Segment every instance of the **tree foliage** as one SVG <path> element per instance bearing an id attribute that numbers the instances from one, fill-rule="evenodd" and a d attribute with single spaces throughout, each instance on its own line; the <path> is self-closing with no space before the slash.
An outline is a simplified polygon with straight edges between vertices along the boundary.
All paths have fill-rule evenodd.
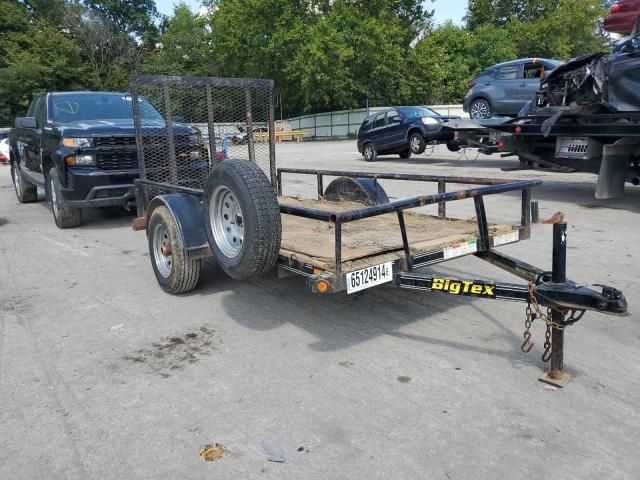
<path id="1" fill-rule="evenodd" d="M 15 115 L 22 113 L 33 95 L 43 90 L 78 89 L 126 90 L 129 75 L 137 72 L 172 75 L 254 77 L 274 79 L 279 106 L 285 115 L 370 105 L 460 102 L 466 91 L 466 85 L 483 67 L 521 57 L 548 57 L 566 59 L 605 48 L 606 35 L 601 31 L 601 20 L 612 0 L 469 0 L 465 25 L 433 25 L 431 12 L 423 0 L 202 0 L 207 13 L 193 12 L 183 3 L 178 3 L 169 17 L 159 15 L 154 0 L 0 0 L 0 124 L 11 124 Z"/>

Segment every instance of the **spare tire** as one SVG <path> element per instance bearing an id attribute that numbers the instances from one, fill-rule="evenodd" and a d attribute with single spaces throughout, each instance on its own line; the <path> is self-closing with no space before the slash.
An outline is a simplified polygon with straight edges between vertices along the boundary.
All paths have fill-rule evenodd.
<path id="1" fill-rule="evenodd" d="M 230 277 L 240 280 L 249 279 L 261 275 L 274 267 L 279 253 L 281 238 L 281 222 L 279 206 L 275 192 L 267 177 L 261 169 L 251 162 L 239 160 L 223 160 L 213 165 L 207 181 L 203 206 L 205 228 L 210 246 L 217 260 L 223 269 Z"/>
<path id="2" fill-rule="evenodd" d="M 350 201 L 362 203 L 366 205 L 376 205 L 389 203 L 389 199 L 387 194 L 383 187 L 377 182 L 370 178 L 362 178 L 338 177 L 331 182 L 324 191 L 324 198 L 329 201 Z"/>

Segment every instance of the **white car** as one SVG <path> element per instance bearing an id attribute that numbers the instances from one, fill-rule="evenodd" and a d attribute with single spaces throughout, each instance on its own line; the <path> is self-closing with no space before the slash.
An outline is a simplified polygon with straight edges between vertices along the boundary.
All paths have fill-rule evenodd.
<path id="1" fill-rule="evenodd" d="M 10 157 L 9 150 L 8 129 L 0 129 L 0 163 L 8 163 Z"/>

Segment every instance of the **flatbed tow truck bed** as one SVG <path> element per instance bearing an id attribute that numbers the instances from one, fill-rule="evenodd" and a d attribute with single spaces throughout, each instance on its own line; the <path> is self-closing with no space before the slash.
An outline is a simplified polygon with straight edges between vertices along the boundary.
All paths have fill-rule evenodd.
<path id="1" fill-rule="evenodd" d="M 580 320 L 586 310 L 620 316 L 628 315 L 626 299 L 618 289 L 600 285 L 596 291 L 566 278 L 567 225 L 560 213 L 545 223 L 553 223 L 553 250 L 550 270 L 539 268 L 499 252 L 500 246 L 529 239 L 533 222 L 537 222 L 537 203 L 532 202 L 532 190 L 543 183 L 538 180 L 520 180 L 348 171 L 312 170 L 276 167 L 273 82 L 263 80 L 143 76 L 134 78 L 131 87 L 141 178 L 135 182 L 138 214 L 132 228 L 146 231 L 152 266 L 160 287 L 172 294 L 186 293 L 198 285 L 201 258 L 215 257 L 225 273 L 238 280 L 248 280 L 276 268 L 281 276 L 300 275 L 313 293 L 325 294 L 341 292 L 354 293 L 384 284 L 403 289 L 491 300 L 508 300 L 526 303 L 522 351 L 531 351 L 531 323 L 538 318 L 545 322 L 547 330 L 543 360 L 550 362 L 550 369 L 539 379 L 563 387 L 572 376 L 564 369 L 564 329 Z M 240 117 L 247 132 L 246 157 L 233 160 L 219 154 L 215 136 L 208 133 L 188 139 L 173 138 L 173 118 L 188 119 L 208 132 L 216 132 L 216 123 Z M 429 266 L 470 254 L 525 281 L 518 284 L 445 277 L 431 271 Z M 484 197 L 508 193 L 520 195 L 520 222 L 488 224 Z M 158 136 L 158 128 L 145 132 L 141 120 L 140 93 L 162 113 L 166 124 L 166 138 Z M 381 184 L 388 181 L 420 183 L 425 194 L 391 201 Z M 291 176 L 315 179 L 316 195 L 299 198 L 284 194 Z M 447 214 L 447 204 L 460 201 L 473 202 L 475 218 L 453 218 Z M 268 142 L 259 142 L 252 134 L 256 118 L 268 124 Z M 176 143 L 190 146 L 190 152 L 177 154 Z M 268 154 L 268 164 L 259 168 L 260 152 Z M 427 215 L 423 207 L 437 206 L 437 215 Z"/>

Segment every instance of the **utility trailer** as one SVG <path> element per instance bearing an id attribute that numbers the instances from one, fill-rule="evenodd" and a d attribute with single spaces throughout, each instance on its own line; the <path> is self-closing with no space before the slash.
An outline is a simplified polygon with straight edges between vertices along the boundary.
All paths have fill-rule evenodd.
<path id="1" fill-rule="evenodd" d="M 526 304 L 522 351 L 532 350 L 530 324 L 538 317 L 547 324 L 544 358 L 551 366 L 540 380 L 562 386 L 571 378 L 564 368 L 564 329 L 579 320 L 586 310 L 615 315 L 627 315 L 626 300 L 621 292 L 612 287 L 586 288 L 566 278 L 567 226 L 560 214 L 553 220 L 552 270 L 541 269 L 497 251 L 500 246 L 528 239 L 537 209 L 530 196 L 540 181 L 321 170 L 276 167 L 275 160 L 273 82 L 260 80 L 140 76 L 134 78 L 131 86 L 141 178 L 136 181 L 137 216 L 133 229 L 146 230 L 152 266 L 159 285 L 170 294 L 184 293 L 197 287 L 202 259 L 214 257 L 228 276 L 246 281 L 276 268 L 281 275 L 299 275 L 313 293 L 326 294 L 344 292 L 351 294 L 383 284 L 405 289 L 484 299 L 517 301 Z M 429 266 L 471 254 L 524 280 L 519 284 L 444 277 L 430 272 Z M 484 198 L 505 193 L 520 195 L 520 220 L 517 225 L 488 223 Z M 213 134 L 216 122 L 237 123 L 248 131 L 248 141 L 229 153 L 230 159 L 216 161 L 219 142 Z M 171 124 L 178 117 L 182 123 L 202 126 L 202 148 L 176 156 Z M 424 184 L 426 194 L 392 201 L 382 185 L 389 180 Z M 167 137 L 158 137 L 157 130 L 145 131 L 140 104 L 143 96 L 163 114 Z M 315 195 L 303 198 L 285 195 L 290 178 L 302 176 L 315 180 Z M 447 205 L 463 201 L 473 202 L 475 217 L 471 220 L 447 216 Z M 266 143 L 253 137 L 251 125 L 257 121 L 269 124 Z M 437 206 L 437 214 L 429 215 L 422 210 L 429 205 Z"/>

